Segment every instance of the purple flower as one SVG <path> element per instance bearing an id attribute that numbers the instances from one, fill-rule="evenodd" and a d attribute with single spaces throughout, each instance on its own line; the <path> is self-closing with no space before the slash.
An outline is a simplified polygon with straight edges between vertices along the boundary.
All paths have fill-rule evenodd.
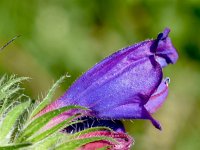
<path id="1" fill-rule="evenodd" d="M 173 64 L 178 60 L 178 55 L 168 36 L 170 31 L 167 27 L 163 32 L 158 35 L 156 39 L 144 41 L 124 48 L 104 59 L 89 70 L 76 80 L 63 96 L 50 105 L 41 112 L 42 113 L 61 107 L 68 105 L 79 105 L 87 107 L 91 110 L 85 115 L 103 119 L 149 119 L 156 128 L 161 129 L 159 122 L 154 119 L 151 115 L 153 113 L 160 107 L 166 98 L 168 91 L 168 78 L 163 80 L 163 75 L 162 68 L 169 64 Z"/>

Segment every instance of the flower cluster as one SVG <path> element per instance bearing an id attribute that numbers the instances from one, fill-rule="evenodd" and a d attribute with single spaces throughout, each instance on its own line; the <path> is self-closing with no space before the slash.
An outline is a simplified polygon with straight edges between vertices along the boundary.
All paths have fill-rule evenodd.
<path id="1" fill-rule="evenodd" d="M 120 50 L 109 56 L 90 69 L 74 82 L 64 95 L 41 111 L 38 115 L 41 115 L 49 111 L 68 105 L 78 105 L 83 106 L 89 109 L 89 111 L 85 112 L 86 122 L 82 124 L 77 124 L 77 127 L 82 128 L 86 128 L 85 123 L 88 127 L 99 126 L 106 126 L 111 128 L 115 131 L 114 136 L 107 131 L 99 131 L 91 135 L 93 136 L 104 135 L 116 138 L 121 138 L 121 148 L 120 148 L 115 145 L 113 149 L 125 149 L 129 149 L 132 140 L 125 132 L 119 120 L 124 119 L 146 119 L 151 121 L 156 128 L 161 129 L 161 126 L 159 122 L 153 118 L 151 114 L 155 112 L 164 102 L 168 94 L 168 88 L 169 78 L 164 79 L 162 69 L 169 64 L 173 64 L 178 60 L 178 55 L 168 35 L 170 31 L 167 27 L 162 33 L 158 34 L 157 39 L 148 40 L 129 46 Z M 68 118 L 74 112 L 66 112 L 66 113 L 56 117 L 53 122 L 56 123 Z M 72 128 L 67 128 L 66 132 L 77 132 Z M 106 145 L 104 141 L 100 144 Z M 112 120 L 116 120 L 117 121 L 112 123 Z"/>

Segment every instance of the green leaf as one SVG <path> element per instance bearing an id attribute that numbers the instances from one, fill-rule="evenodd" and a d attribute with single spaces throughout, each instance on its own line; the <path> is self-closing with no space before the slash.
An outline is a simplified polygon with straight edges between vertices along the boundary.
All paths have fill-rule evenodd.
<path id="1" fill-rule="evenodd" d="M 27 80 L 30 78 L 26 77 L 17 77 L 17 79 L 14 75 L 12 76 L 11 76 L 9 80 L 1 86 L 1 92 L 3 92 L 7 90 L 17 83 L 21 82 L 23 80 Z"/>
<path id="2" fill-rule="evenodd" d="M 58 131 L 59 131 L 67 126 L 69 126 L 73 124 L 75 124 L 83 121 L 80 121 L 82 120 L 72 122 L 70 122 L 74 120 L 72 119 L 74 119 L 78 116 L 80 116 L 80 114 L 76 114 L 78 115 L 74 115 L 65 120 L 49 129 L 50 130 L 47 130 L 29 140 L 30 142 L 34 142 L 34 143 L 42 140 L 48 136 L 49 136 Z"/>
<path id="3" fill-rule="evenodd" d="M 13 128 L 17 119 L 23 112 L 28 107 L 30 103 L 28 102 L 24 102 L 26 103 L 22 103 L 16 106 L 6 114 L 5 118 L 4 118 L 2 123 L 0 127 L 0 141 L 4 143 L 5 141 L 6 143 L 6 137 L 8 134 Z"/>
<path id="4" fill-rule="evenodd" d="M 34 144 L 31 148 L 33 150 L 47 150 L 54 149 L 59 142 L 62 138 L 66 138 L 66 134 L 61 133 L 57 132 L 59 133 L 56 133 L 52 135 L 49 136 L 43 140 Z"/>
<path id="5" fill-rule="evenodd" d="M 103 136 L 99 136 L 97 137 L 92 137 L 79 139 L 73 140 L 66 142 L 65 143 L 60 145 L 55 148 L 55 150 L 61 150 L 65 149 L 70 150 L 74 150 L 84 145 L 92 142 L 104 140 L 109 141 L 113 143 L 117 143 L 118 142 L 114 139 L 109 137 Z"/>
<path id="6" fill-rule="evenodd" d="M 13 150 L 26 147 L 29 146 L 33 145 L 31 144 L 33 143 L 25 142 L 27 143 L 13 144 L 2 146 L 0 146 L 0 150 Z"/>
<path id="7" fill-rule="evenodd" d="M 0 79 L 0 85 L 1 87 L 4 81 L 5 81 L 6 75 L 4 74 Z"/>
<path id="8" fill-rule="evenodd" d="M 31 113 L 32 111 L 33 106 L 32 108 L 33 102 L 29 97 L 28 100 L 30 103 L 30 104 L 27 108 L 17 120 L 16 123 L 16 127 L 15 125 L 13 131 L 11 135 L 10 142 L 14 142 L 15 141 L 17 137 L 25 126 L 27 123 L 28 125 L 28 119 L 30 115 L 30 111 Z M 24 96 L 25 95 L 20 95 L 19 99 L 22 99 L 20 98 Z"/>
<path id="9" fill-rule="evenodd" d="M 26 139 L 34 134 L 38 131 L 44 126 L 52 119 L 62 113 L 72 109 L 78 109 L 87 110 L 86 108 L 79 106 L 65 106 L 67 107 L 63 107 L 46 113 L 32 121 L 24 130 L 24 131 L 21 132 L 21 136 L 20 134 L 17 141 L 18 141 L 18 142 L 26 140 Z"/>
<path id="10" fill-rule="evenodd" d="M 55 100 L 52 100 L 53 94 L 54 96 L 55 91 L 57 88 L 63 81 L 66 77 L 69 77 L 66 75 L 64 76 L 62 76 L 52 87 L 49 91 L 47 95 L 46 96 L 42 101 L 36 108 L 33 112 L 32 111 L 31 117 L 33 117 L 38 113 L 49 104 L 53 102 Z"/>
<path id="11" fill-rule="evenodd" d="M 66 138 L 67 135 L 60 132 L 58 132 L 49 136 L 43 140 L 34 144 L 31 148 L 31 150 L 50 150 L 50 149 L 54 150 L 56 146 L 61 140 Z"/>
<path id="12" fill-rule="evenodd" d="M 17 77 L 14 75 L 13 75 L 8 79 L 7 80 L 5 74 L 0 80 L 0 98 L 2 105 L 0 107 L 0 115 L 2 115 L 5 110 L 7 107 L 7 106 L 11 104 L 15 99 L 10 99 L 12 95 L 20 90 L 20 89 L 17 83 L 21 82 L 22 80 L 26 80 L 30 78 L 26 77 Z"/>

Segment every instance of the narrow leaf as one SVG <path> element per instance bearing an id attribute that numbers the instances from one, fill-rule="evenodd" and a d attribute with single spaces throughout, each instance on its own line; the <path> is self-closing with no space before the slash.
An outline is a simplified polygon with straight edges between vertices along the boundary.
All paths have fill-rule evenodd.
<path id="1" fill-rule="evenodd" d="M 33 150 L 49 150 L 54 149 L 59 142 L 62 138 L 66 137 L 66 135 L 58 132 L 59 133 L 54 134 L 50 136 L 49 136 L 43 140 L 34 144 L 31 148 Z"/>
<path id="2" fill-rule="evenodd" d="M 4 84 L 1 86 L 1 91 L 6 91 L 7 90 L 15 84 L 21 82 L 23 80 L 27 80 L 30 78 L 26 77 L 19 77 L 15 78 L 15 76 L 13 76 L 9 79 L 11 80 L 9 80 Z"/>
<path id="3" fill-rule="evenodd" d="M 109 137 L 103 136 L 98 136 L 100 137 L 95 137 L 85 138 L 73 140 L 66 142 L 63 144 L 62 144 L 55 148 L 55 150 L 61 150 L 65 149 L 70 150 L 74 150 L 84 145 L 92 142 L 104 140 L 109 141 L 113 143 L 114 143 L 118 142 L 114 139 Z"/>
<path id="4" fill-rule="evenodd" d="M 48 136 L 49 136 L 58 131 L 66 127 L 67 126 L 77 123 L 81 122 L 82 121 L 78 121 L 70 122 L 74 119 L 79 115 L 80 117 L 80 114 L 76 115 L 74 115 L 58 124 L 54 126 L 50 129 L 45 131 L 40 134 L 29 140 L 30 142 L 34 142 L 34 143 L 42 140 Z"/>
<path id="5" fill-rule="evenodd" d="M 6 75 L 4 74 L 0 79 L 0 87 L 2 85 L 5 80 Z"/>
<path id="6" fill-rule="evenodd" d="M 2 146 L 0 146 L 0 150 L 13 150 L 26 147 L 29 146 L 33 145 L 32 144 L 32 143 L 25 142 L 27 143 L 13 144 Z"/>
<path id="7" fill-rule="evenodd" d="M 7 142 L 5 141 L 6 137 L 10 131 L 11 131 L 14 126 L 15 123 L 17 119 L 29 105 L 29 102 L 24 102 L 26 103 L 22 103 L 16 106 L 11 110 L 7 113 L 0 127 L 0 141 L 3 142 Z"/>
<path id="8" fill-rule="evenodd" d="M 67 74 L 66 76 L 62 76 L 52 87 L 49 91 L 45 98 L 43 100 L 36 108 L 32 113 L 31 116 L 32 117 L 36 115 L 38 113 L 49 104 L 53 102 L 51 101 L 55 101 L 53 100 L 52 99 L 53 95 L 55 92 L 55 91 L 57 88 L 63 81 L 67 76 L 68 78 Z"/>
<path id="9" fill-rule="evenodd" d="M 50 120 L 59 115 L 62 114 L 62 113 L 72 109 L 79 109 L 86 110 L 86 108 L 79 106 L 68 106 L 64 107 L 48 112 L 45 114 L 37 118 L 30 123 L 24 130 L 23 132 L 22 130 L 20 137 L 19 136 L 17 142 L 25 140 L 29 137 L 34 134 L 38 131 L 50 121 Z"/>

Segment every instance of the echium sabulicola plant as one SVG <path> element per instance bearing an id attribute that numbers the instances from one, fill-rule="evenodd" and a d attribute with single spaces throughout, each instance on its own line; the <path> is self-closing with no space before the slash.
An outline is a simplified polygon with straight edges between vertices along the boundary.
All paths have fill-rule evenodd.
<path id="1" fill-rule="evenodd" d="M 39 103 L 32 104 L 28 109 L 25 121 L 21 121 L 24 125 L 20 127 L 20 130 L 13 130 L 16 132 L 11 134 L 13 144 L 20 145 L 30 145 L 29 148 L 36 149 L 47 149 L 50 147 L 54 149 L 67 149 L 92 150 L 99 149 L 122 150 L 129 150 L 133 144 L 134 139 L 127 134 L 122 122 L 119 120 L 126 119 L 142 119 L 149 120 L 156 128 L 161 130 L 161 124 L 151 116 L 164 102 L 168 94 L 169 77 L 164 79 L 162 69 L 169 64 L 173 64 L 178 60 L 178 55 L 168 36 L 170 31 L 167 27 L 162 33 L 158 34 L 157 38 L 152 40 L 147 40 L 124 48 L 104 59 L 89 70 L 76 80 L 63 96 L 52 102 L 52 94 L 62 78 L 54 85 L 47 96 Z"/>

